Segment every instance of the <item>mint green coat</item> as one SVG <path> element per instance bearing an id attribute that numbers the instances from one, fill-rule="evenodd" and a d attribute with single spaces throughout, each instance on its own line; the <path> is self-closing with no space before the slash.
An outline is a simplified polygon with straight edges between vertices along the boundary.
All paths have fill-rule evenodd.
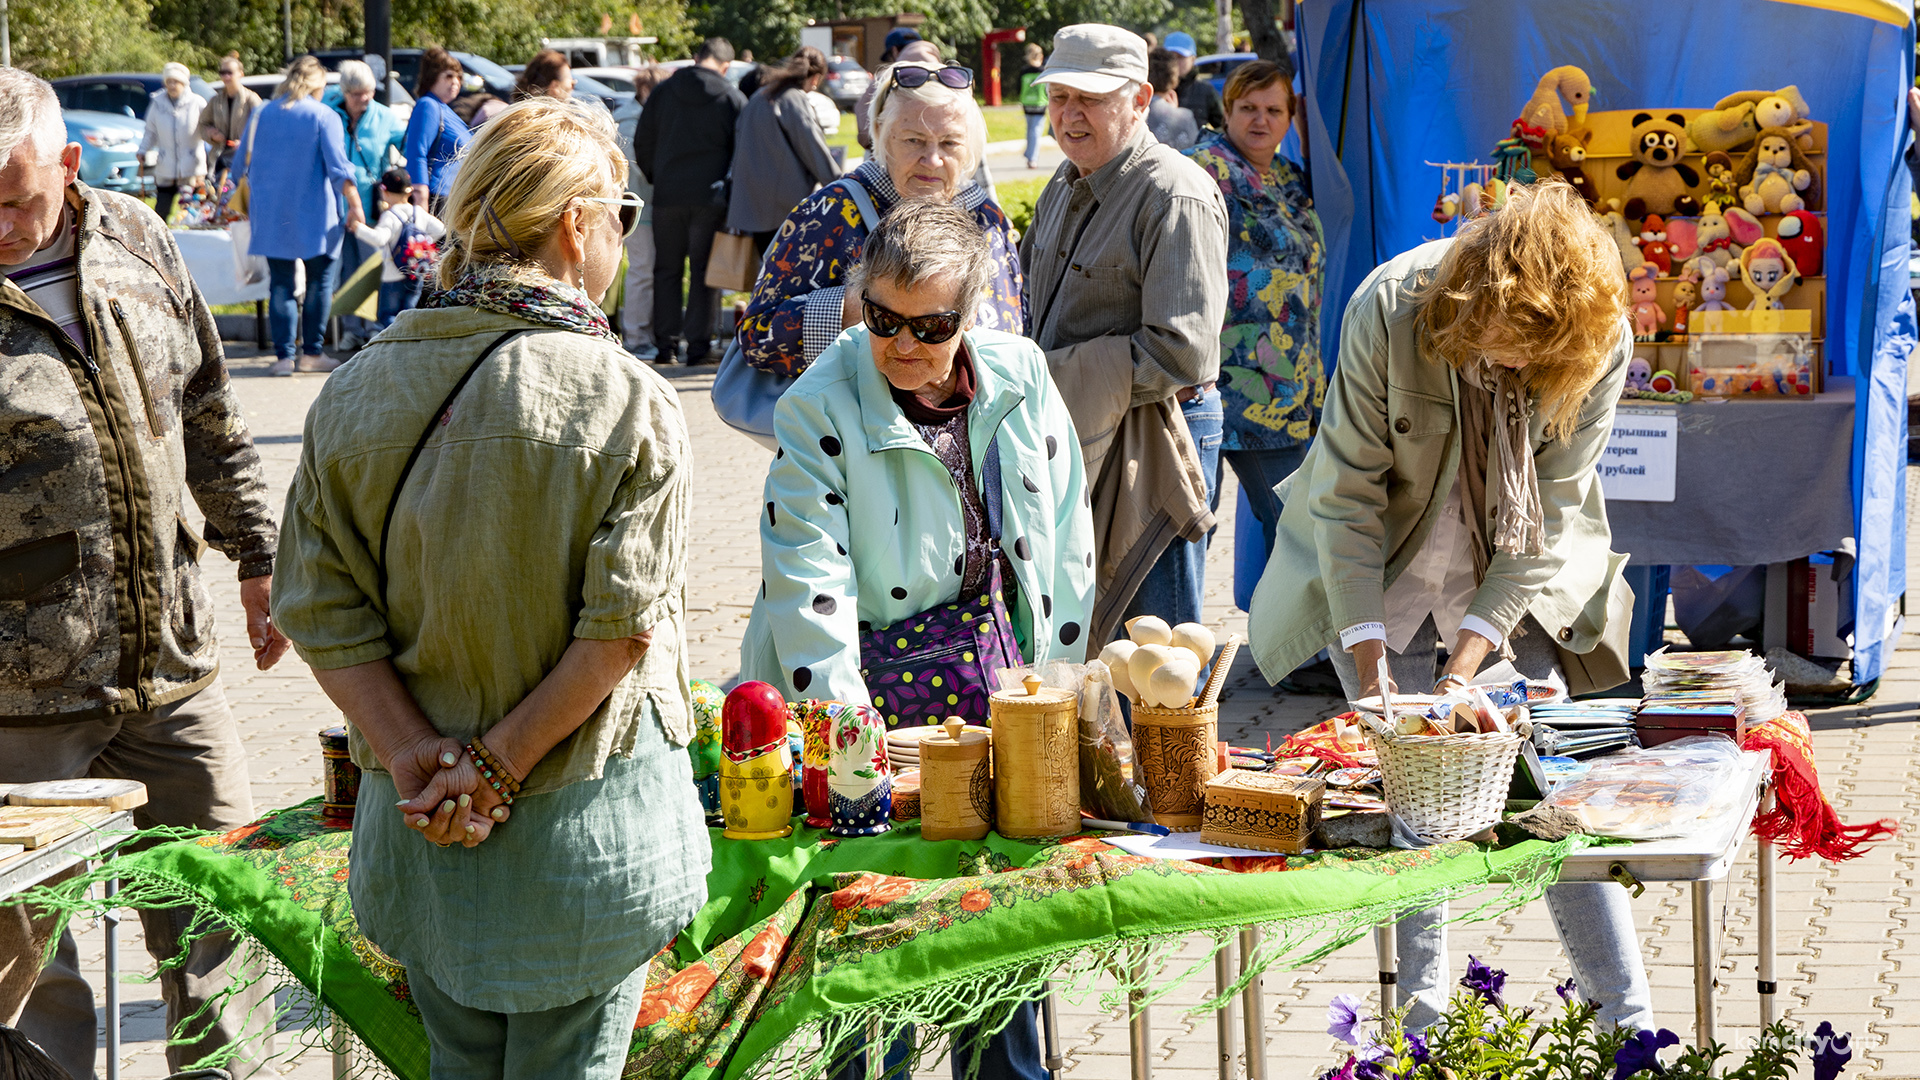
<path id="1" fill-rule="evenodd" d="M 965 540 L 961 497 L 948 471 L 897 406 L 871 355 L 868 330 L 856 326 L 844 332 L 780 398 L 773 423 L 780 448 L 767 477 L 760 529 L 764 581 L 742 647 L 742 678 L 767 681 L 791 700 L 807 698 L 870 704 L 859 663 L 860 626 L 883 627 L 958 597 Z M 1019 583 L 1013 617 L 1029 661 L 1083 660 L 1094 587 L 1092 522 L 1077 434 L 1039 348 L 1025 337 L 976 329 L 964 335 L 976 372 L 976 395 L 967 421 L 976 478 L 990 441 L 998 434 L 1003 514 L 1002 543 Z"/>

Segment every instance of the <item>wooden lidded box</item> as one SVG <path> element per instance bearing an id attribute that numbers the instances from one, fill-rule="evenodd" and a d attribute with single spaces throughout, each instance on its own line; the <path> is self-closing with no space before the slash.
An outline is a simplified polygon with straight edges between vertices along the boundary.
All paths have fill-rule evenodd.
<path id="1" fill-rule="evenodd" d="M 1295 854 L 1303 852 L 1320 822 L 1325 783 L 1319 779 L 1231 769 L 1208 782 L 1199 840 L 1205 843 Z"/>

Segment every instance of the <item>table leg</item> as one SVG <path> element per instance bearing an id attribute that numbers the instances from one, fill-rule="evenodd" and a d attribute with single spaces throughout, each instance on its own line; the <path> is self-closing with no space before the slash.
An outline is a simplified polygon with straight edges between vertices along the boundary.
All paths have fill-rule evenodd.
<path id="1" fill-rule="evenodd" d="M 352 1058 L 346 1025 L 337 1011 L 329 1010 L 327 1016 L 329 1033 L 328 1038 L 328 1047 L 331 1053 L 332 1067 L 332 1080 L 349 1080 L 352 1075 Z"/>
<path id="2" fill-rule="evenodd" d="M 1146 979 L 1144 962 L 1137 960 L 1132 963 L 1131 978 L 1137 988 L 1129 994 L 1130 1021 L 1129 1027 L 1130 1080 L 1152 1080 L 1150 1008 L 1144 1003 Z"/>
<path id="3" fill-rule="evenodd" d="M 1775 977 L 1776 944 L 1775 939 L 1775 844 L 1763 840 L 1758 845 L 1757 887 L 1758 899 L 1757 925 L 1758 939 L 1757 984 L 1760 1006 L 1760 1021 L 1763 1028 L 1772 1025 L 1778 1017 L 1777 998 L 1777 983 Z M 1770 786 L 1762 800 L 1761 813 L 1774 810 L 1775 798 Z"/>
<path id="4" fill-rule="evenodd" d="M 1377 925 L 1375 932 L 1377 958 L 1379 975 L 1379 998 L 1380 1016 L 1390 1016 L 1396 1006 L 1397 962 L 1397 924 L 1392 919 Z"/>
<path id="5" fill-rule="evenodd" d="M 121 1025 L 120 988 L 118 976 L 118 928 L 121 916 L 116 908 L 108 907 L 103 915 L 105 946 L 104 970 L 105 988 L 107 1080 L 119 1080 L 121 1064 Z M 118 879 L 108 879 L 104 888 L 106 897 L 110 900 L 120 891 Z"/>
<path id="6" fill-rule="evenodd" d="M 1041 1005 L 1041 1016 L 1045 1055 L 1045 1066 L 1052 1080 L 1057 1080 L 1064 1067 L 1064 1058 L 1061 1052 L 1055 996 L 1049 982 L 1043 985 L 1043 997 Z"/>
<path id="7" fill-rule="evenodd" d="M 1230 999 L 1215 1012 L 1218 1067 L 1219 1080 L 1234 1080 L 1234 1002 Z M 1214 957 L 1216 996 L 1225 994 L 1233 979 L 1234 940 L 1230 937 L 1222 942 Z"/>
<path id="8" fill-rule="evenodd" d="M 1693 948 L 1696 1020 L 1694 1046 L 1704 1048 L 1714 1041 L 1714 982 L 1716 973 L 1714 932 L 1712 916 L 1712 883 L 1708 881 L 1691 882 L 1691 907 L 1693 927 Z"/>
<path id="9" fill-rule="evenodd" d="M 1265 1080 L 1266 1074 L 1264 1031 L 1264 1009 L 1261 977 L 1255 974 L 1244 989 L 1242 1007 L 1245 1029 L 1244 1034 L 1247 1080 Z M 1260 943 L 1260 930 L 1250 927 L 1240 930 L 1240 964 L 1243 974 L 1251 964 Z"/>

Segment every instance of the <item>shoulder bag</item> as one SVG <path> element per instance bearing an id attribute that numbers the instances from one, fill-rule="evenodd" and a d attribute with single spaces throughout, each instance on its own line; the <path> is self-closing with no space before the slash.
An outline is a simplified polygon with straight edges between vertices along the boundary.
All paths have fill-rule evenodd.
<path id="1" fill-rule="evenodd" d="M 717 371 L 711 393 L 714 409 L 724 423 L 771 450 L 778 448 L 773 431 L 774 404 L 795 379 L 756 368 L 747 363 L 736 332 L 730 341 Z M 848 175 L 834 181 L 854 204 L 869 232 L 878 223 L 880 216 L 869 194 L 859 181 Z"/>

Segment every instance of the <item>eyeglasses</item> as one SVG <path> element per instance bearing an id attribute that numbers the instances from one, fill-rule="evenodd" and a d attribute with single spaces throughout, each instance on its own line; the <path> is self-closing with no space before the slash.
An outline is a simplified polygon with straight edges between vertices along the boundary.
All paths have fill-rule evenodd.
<path id="1" fill-rule="evenodd" d="M 620 197 L 583 197 L 583 201 L 619 206 L 618 217 L 622 231 L 621 235 L 623 239 L 632 235 L 637 227 L 640 211 L 645 205 L 644 201 L 628 190 Z"/>
<path id="2" fill-rule="evenodd" d="M 906 329 L 918 342 L 931 345 L 942 344 L 961 331 L 963 318 L 959 311 L 951 311 L 912 317 L 903 316 L 872 301 L 864 290 L 861 295 L 865 323 L 874 335 L 891 339 Z"/>
<path id="3" fill-rule="evenodd" d="M 964 90 L 973 86 L 974 76 L 972 69 L 955 65 L 948 65 L 935 69 L 909 64 L 894 66 L 891 79 L 893 85 L 908 89 L 920 88 L 931 78 L 937 79 L 940 84 L 955 90 Z"/>

